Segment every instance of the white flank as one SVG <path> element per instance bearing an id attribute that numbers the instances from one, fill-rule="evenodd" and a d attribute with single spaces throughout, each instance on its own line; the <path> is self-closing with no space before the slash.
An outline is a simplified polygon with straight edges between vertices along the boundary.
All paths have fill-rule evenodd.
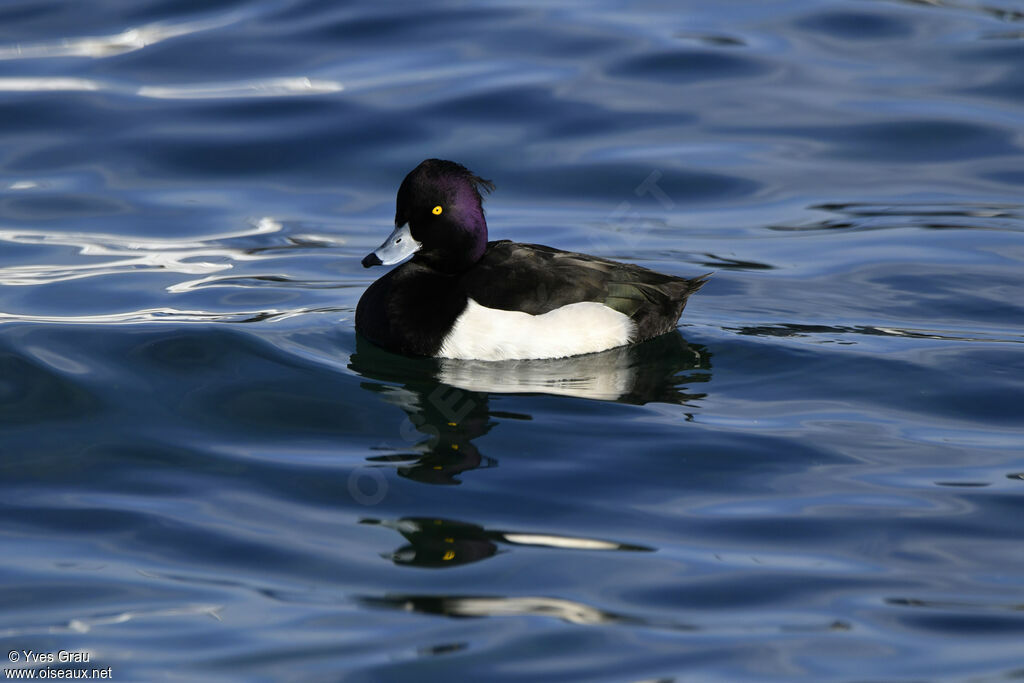
<path id="1" fill-rule="evenodd" d="M 540 315 L 486 308 L 470 298 L 467 307 L 457 320 L 444 341 L 438 355 L 443 358 L 489 360 L 559 358 L 602 351 L 629 343 L 635 334 L 635 325 L 629 317 L 602 304 L 594 302 L 581 302 L 567 305 Z"/>

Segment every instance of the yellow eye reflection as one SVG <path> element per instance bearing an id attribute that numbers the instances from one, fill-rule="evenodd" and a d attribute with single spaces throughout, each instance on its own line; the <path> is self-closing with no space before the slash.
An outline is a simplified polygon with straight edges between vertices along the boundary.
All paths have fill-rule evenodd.
<path id="1" fill-rule="evenodd" d="M 441 215 L 443 211 L 443 209 L 441 205 L 436 205 L 432 210 L 432 214 L 435 215 Z"/>

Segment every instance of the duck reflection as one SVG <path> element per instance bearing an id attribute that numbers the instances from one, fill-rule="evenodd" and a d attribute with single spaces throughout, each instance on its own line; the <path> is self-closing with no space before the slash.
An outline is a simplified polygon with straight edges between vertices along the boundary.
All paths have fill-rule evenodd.
<path id="1" fill-rule="evenodd" d="M 378 598 L 365 597 L 360 601 L 368 607 L 387 607 L 430 614 L 459 617 L 512 616 L 544 616 L 556 618 L 575 624 L 594 625 L 635 622 L 625 616 L 602 610 L 576 601 L 536 596 L 519 597 L 469 596 L 447 596 L 393 594 Z"/>
<path id="2" fill-rule="evenodd" d="M 425 358 L 410 358 L 383 351 L 358 335 L 356 352 L 350 357 L 349 368 L 370 380 L 360 386 L 407 413 L 398 435 L 409 444 L 409 449 L 368 458 L 371 462 L 397 465 L 398 475 L 429 484 L 450 485 L 460 484 L 459 475 L 470 470 L 496 466 L 496 461 L 481 454 L 472 441 L 488 432 L 500 419 L 531 420 L 531 415 L 491 410 L 488 402 L 490 393 L 540 393 L 642 405 L 653 401 L 690 407 L 706 395 L 688 391 L 688 385 L 710 381 L 710 353 L 701 345 L 689 345 L 678 331 L 642 343 L 583 356 L 559 359 L 504 361 L 473 361 Z"/>
<path id="3" fill-rule="evenodd" d="M 620 624 L 690 632 L 698 630 L 694 625 L 668 620 L 645 619 L 604 610 L 579 601 L 541 596 L 437 595 L 411 594 L 390 594 L 380 597 L 365 596 L 358 599 L 365 607 L 398 609 L 406 611 L 460 618 L 534 616 L 553 618 L 577 625 L 594 626 Z"/>
<path id="4" fill-rule="evenodd" d="M 398 475 L 424 483 L 442 485 L 456 485 L 462 482 L 457 477 L 465 471 L 496 466 L 495 461 L 480 454 L 472 440 L 488 432 L 495 422 L 491 420 L 486 396 L 441 384 L 422 386 L 415 383 L 402 387 L 364 383 L 363 387 L 380 395 L 384 401 L 398 406 L 406 413 L 407 419 L 399 429 L 400 436 L 411 445 L 412 452 L 400 452 L 366 458 L 371 462 L 396 465 Z"/>
<path id="5" fill-rule="evenodd" d="M 432 568 L 451 567 L 476 562 L 491 557 L 500 552 L 499 545 L 546 547 L 565 549 L 634 551 L 653 551 L 652 548 L 597 539 L 493 530 L 472 523 L 436 518 L 409 517 L 396 520 L 363 519 L 360 523 L 379 525 L 395 530 L 408 540 L 408 544 L 385 556 L 398 565 Z"/>
<path id="6" fill-rule="evenodd" d="M 710 369 L 709 355 L 703 347 L 688 344 L 679 332 L 675 331 L 644 343 L 620 347 L 597 353 L 558 359 L 532 360 L 485 361 L 438 359 L 437 379 L 450 385 L 479 392 L 508 393 L 541 393 L 634 404 L 657 402 L 685 404 L 704 397 L 704 393 L 690 394 L 681 390 L 683 384 L 709 380 L 708 376 L 702 373 L 680 378 L 679 372 Z"/>

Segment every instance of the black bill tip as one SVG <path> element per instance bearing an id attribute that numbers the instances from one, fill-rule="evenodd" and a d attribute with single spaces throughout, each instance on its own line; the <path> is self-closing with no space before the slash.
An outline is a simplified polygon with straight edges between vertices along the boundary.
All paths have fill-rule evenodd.
<path id="1" fill-rule="evenodd" d="M 382 265 L 382 261 L 376 254 L 372 252 L 363 258 L 361 262 L 363 267 L 367 268 L 378 265 Z"/>

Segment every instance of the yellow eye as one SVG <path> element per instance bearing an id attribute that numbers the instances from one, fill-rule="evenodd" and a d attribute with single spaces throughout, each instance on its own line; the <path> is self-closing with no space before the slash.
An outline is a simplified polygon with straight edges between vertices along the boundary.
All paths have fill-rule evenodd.
<path id="1" fill-rule="evenodd" d="M 443 211 L 443 209 L 441 205 L 436 205 L 432 210 L 433 215 L 441 215 Z"/>

